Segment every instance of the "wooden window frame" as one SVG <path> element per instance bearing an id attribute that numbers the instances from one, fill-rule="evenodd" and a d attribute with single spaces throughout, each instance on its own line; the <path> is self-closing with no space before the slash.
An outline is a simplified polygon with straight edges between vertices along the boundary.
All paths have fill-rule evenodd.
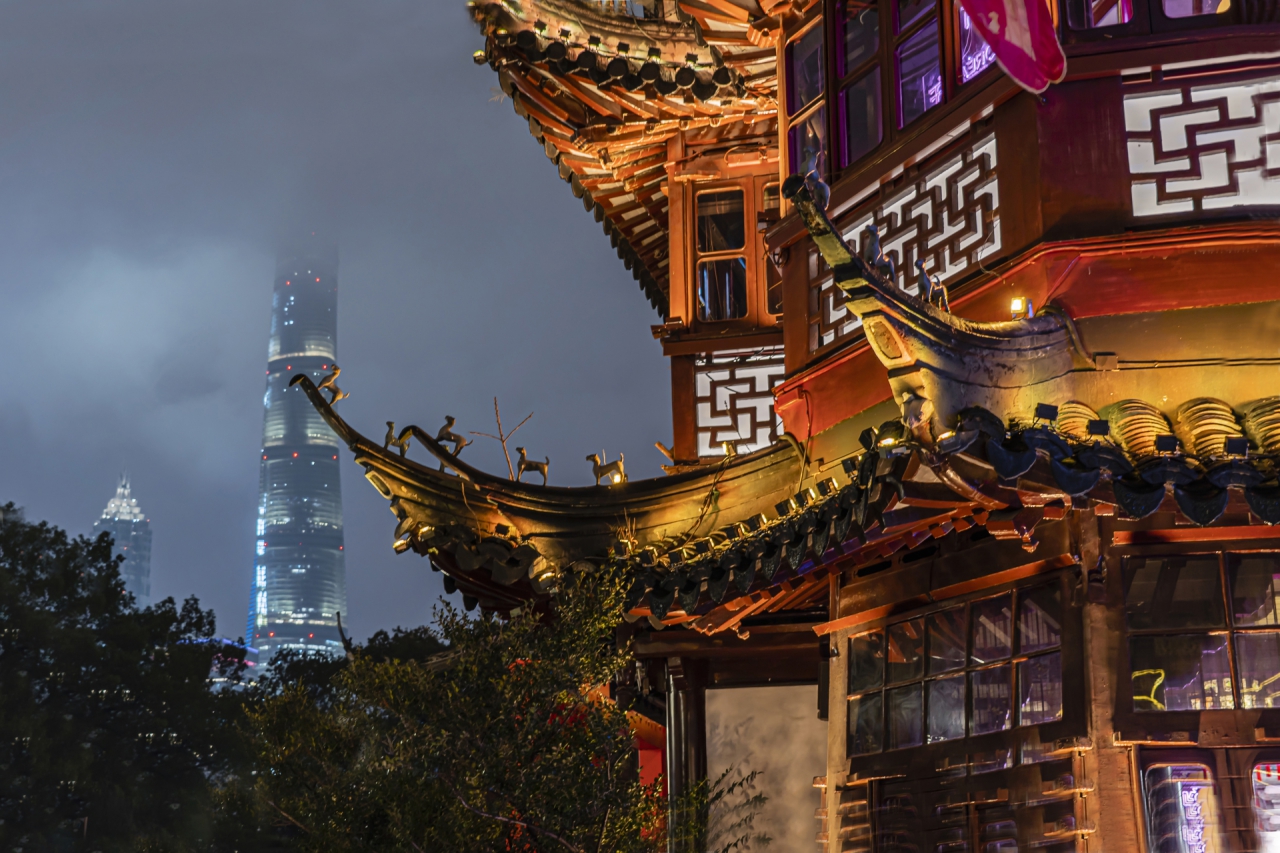
<path id="1" fill-rule="evenodd" d="M 1124 617 L 1121 650 L 1123 667 L 1118 676 L 1126 686 L 1116 693 L 1129 719 L 1149 721 L 1159 727 L 1161 719 L 1177 719 L 1178 715 L 1199 714 L 1205 711 L 1233 713 L 1238 712 L 1272 712 L 1269 717 L 1280 713 L 1278 708 L 1244 708 L 1235 647 L 1236 637 L 1246 634 L 1280 634 L 1280 626 L 1235 626 L 1232 611 L 1232 592 L 1229 581 L 1228 562 L 1232 556 L 1271 556 L 1280 566 L 1280 550 L 1273 548 L 1225 548 L 1214 549 L 1191 549 L 1170 553 L 1126 553 L 1120 560 L 1120 606 Z M 1130 643 L 1131 638 L 1145 636 L 1225 636 L 1232 695 L 1232 708 L 1211 708 L 1166 710 L 1135 708 Z M 1129 628 L 1126 597 L 1129 580 L 1129 561 L 1135 558 L 1149 560 L 1216 557 L 1224 626 L 1212 628 Z"/>
<path id="2" fill-rule="evenodd" d="M 767 287 L 763 264 L 770 262 L 764 256 L 766 248 L 757 223 L 763 205 L 764 186 L 778 183 L 776 175 L 771 173 L 747 175 L 735 179 L 688 183 L 686 226 L 687 241 L 684 254 L 687 259 L 687 308 L 690 327 L 696 332 L 744 331 L 758 327 L 769 328 L 776 324 L 781 315 L 772 315 L 767 310 Z M 746 266 L 747 310 L 744 316 L 731 319 L 706 321 L 699 318 L 697 286 L 698 266 L 702 260 L 730 259 L 743 256 Z M 700 195 L 735 190 L 743 193 L 744 244 L 742 249 L 700 253 L 697 246 L 697 200 Z"/>

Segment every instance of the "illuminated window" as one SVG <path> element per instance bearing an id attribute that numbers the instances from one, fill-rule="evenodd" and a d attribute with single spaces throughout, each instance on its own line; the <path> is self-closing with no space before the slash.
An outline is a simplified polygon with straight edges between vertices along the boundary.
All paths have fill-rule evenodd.
<path id="1" fill-rule="evenodd" d="M 786 52 L 787 101 L 788 115 L 795 115 L 822 95 L 825 87 L 824 71 L 823 28 L 819 23 L 788 45 Z"/>
<path id="2" fill-rule="evenodd" d="M 1154 853 L 1216 853 L 1225 849 L 1223 844 L 1221 814 L 1212 774 L 1207 766 L 1198 764 L 1173 764 L 1150 767 L 1143 775 L 1147 813 L 1148 848 Z"/>
<path id="3" fill-rule="evenodd" d="M 959 27 L 960 57 L 959 78 L 961 83 L 966 83 L 975 78 L 996 62 L 994 53 L 973 24 L 967 13 L 962 8 L 959 12 Z"/>
<path id="4" fill-rule="evenodd" d="M 1130 22 L 1133 17 L 1133 0 L 1066 0 L 1065 7 L 1068 26 L 1075 30 L 1084 30 L 1108 27 Z M 1178 0 L 1165 0 L 1165 8 L 1168 9 L 1171 2 L 1178 2 Z M 1188 5 L 1201 0 L 1181 0 Z"/>
<path id="5" fill-rule="evenodd" d="M 905 126 L 944 101 L 944 93 L 940 47 L 937 21 L 935 19 L 905 40 L 897 50 L 897 61 L 900 125 Z"/>
<path id="6" fill-rule="evenodd" d="M 1280 585 L 1280 562 L 1275 554 L 1207 554 L 1159 558 L 1131 558 L 1126 561 L 1126 619 L 1129 636 L 1130 666 L 1134 708 L 1140 711 L 1191 711 L 1221 709 L 1280 708 L 1280 621 L 1277 617 L 1277 589 Z"/>
<path id="7" fill-rule="evenodd" d="M 698 319 L 705 322 L 725 321 L 745 317 L 748 312 L 748 296 L 746 258 L 741 254 L 746 242 L 745 207 L 744 193 L 740 188 L 700 193 L 696 199 L 696 250 L 699 257 L 695 270 L 695 289 Z"/>
<path id="8" fill-rule="evenodd" d="M 1063 712 L 1061 644 L 1061 592 L 1057 583 L 995 596 L 899 623 L 854 637 L 849 644 L 848 680 L 849 704 L 847 748 L 851 756 L 951 740 L 1059 720 Z"/>

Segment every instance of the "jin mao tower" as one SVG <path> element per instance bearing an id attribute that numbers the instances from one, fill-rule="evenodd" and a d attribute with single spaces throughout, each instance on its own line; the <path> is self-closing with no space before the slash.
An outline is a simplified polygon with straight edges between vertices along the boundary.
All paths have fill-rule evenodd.
<path id="1" fill-rule="evenodd" d="M 115 543 L 115 553 L 125 558 L 120 568 L 121 576 L 128 592 L 134 595 L 138 607 L 142 608 L 150 604 L 150 566 L 152 533 L 149 522 L 132 494 L 128 475 L 121 475 L 116 494 L 108 503 L 101 517 L 93 526 L 95 536 L 105 531 L 110 533 Z"/>
<path id="2" fill-rule="evenodd" d="M 273 293 L 261 456 L 255 568 L 246 636 L 264 664 L 280 649 L 335 652 L 341 650 L 336 614 L 346 609 L 346 596 L 342 513 L 337 438 L 299 390 L 288 388 L 289 379 L 300 371 L 317 380 L 336 368 L 337 251 L 313 236 L 282 248 L 278 257 Z"/>

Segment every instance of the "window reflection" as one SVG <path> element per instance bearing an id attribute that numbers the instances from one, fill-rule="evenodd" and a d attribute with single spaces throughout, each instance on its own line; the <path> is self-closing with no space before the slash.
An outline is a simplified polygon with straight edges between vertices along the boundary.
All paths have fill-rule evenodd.
<path id="1" fill-rule="evenodd" d="M 876 148 L 882 140 L 882 125 L 880 77 L 879 68 L 874 68 L 871 72 L 845 86 L 841 93 L 840 107 L 841 111 L 842 144 L 841 149 L 841 166 L 845 167 L 857 161 Z"/>
<path id="2" fill-rule="evenodd" d="M 1036 657 L 1018 663 L 1019 704 L 1018 725 L 1033 725 L 1051 722 L 1061 719 L 1063 710 L 1061 653 L 1057 652 Z"/>
<path id="3" fill-rule="evenodd" d="M 1033 652 L 1058 646 L 1061 641 L 1061 594 L 1058 585 L 1052 585 L 1035 588 L 1019 594 L 1019 650 L 1023 653 Z"/>
<path id="4" fill-rule="evenodd" d="M 973 672 L 970 676 L 970 690 L 972 697 L 973 709 L 969 734 L 975 735 L 1004 730 L 1011 728 L 1011 668 L 1008 664 L 999 667 Z"/>
<path id="5" fill-rule="evenodd" d="M 1259 836 L 1259 850 L 1268 853 L 1280 850 L 1280 764 L 1268 762 L 1255 764 L 1252 772 L 1255 818 L 1255 826 Z"/>
<path id="6" fill-rule="evenodd" d="M 879 43 L 879 20 L 877 4 L 866 0 L 847 0 L 841 5 L 843 49 L 839 54 L 840 65 L 838 72 L 841 77 L 850 72 L 856 70 L 861 64 L 875 57 Z"/>
<path id="7" fill-rule="evenodd" d="M 849 756 L 881 752 L 882 744 L 882 694 L 877 692 L 849 700 L 848 719 L 847 748 Z"/>
<path id="8" fill-rule="evenodd" d="M 928 742 L 932 743 L 961 738 L 965 736 L 965 675 L 958 675 L 942 678 L 928 682 Z"/>
<path id="9" fill-rule="evenodd" d="M 935 5 L 935 0 L 898 0 L 897 7 L 897 31 L 900 32 L 919 19 L 927 12 L 933 9 Z"/>
<path id="10" fill-rule="evenodd" d="M 899 83 L 900 125 L 904 127 L 943 101 L 943 83 L 937 21 L 935 19 L 906 40 L 898 50 L 897 59 Z"/>
<path id="11" fill-rule="evenodd" d="M 786 47 L 786 82 L 788 114 L 794 115 L 814 101 L 824 91 L 823 28 L 820 24 L 810 28 L 806 33 Z"/>
<path id="12" fill-rule="evenodd" d="M 896 683 L 920 678 L 923 674 L 923 653 L 924 639 L 923 620 L 918 619 L 897 624 L 890 627 L 887 634 L 888 643 L 887 656 L 887 682 Z"/>
<path id="13" fill-rule="evenodd" d="M 878 688 L 883 684 L 883 667 L 884 653 L 882 632 L 878 631 L 851 638 L 848 680 L 848 689 L 850 693 L 860 693 L 867 690 Z"/>
<path id="14" fill-rule="evenodd" d="M 1223 849 L 1221 842 L 1221 819 L 1213 778 L 1206 766 L 1193 764 L 1156 766 L 1147 770 L 1143 780 L 1146 794 L 1149 847 L 1153 853 L 1189 853 L 1193 851 L 1217 852 Z"/>
<path id="15" fill-rule="evenodd" d="M 1163 0 L 1163 8 L 1165 15 L 1171 18 L 1179 18 L 1205 15 L 1224 14 L 1231 9 L 1231 0 Z M 1132 17 L 1131 10 L 1128 17 Z"/>
<path id="16" fill-rule="evenodd" d="M 1238 670 L 1241 708 L 1280 708 L 1280 633 L 1267 632 L 1263 633 L 1240 633 L 1235 636 L 1236 661 Z"/>
<path id="17" fill-rule="evenodd" d="M 971 619 L 972 639 L 971 661 L 975 666 L 1010 657 L 1012 650 L 1012 595 L 1005 595 L 995 598 L 977 602 L 972 607 Z"/>
<path id="18" fill-rule="evenodd" d="M 1069 28 L 1083 30 L 1113 26 L 1126 23 L 1132 20 L 1133 14 L 1132 0 L 1066 0 L 1066 15 Z M 1165 0 L 1165 9 L 1169 8 L 1170 0 Z M 1198 0 L 1181 0 L 1187 4 Z M 1203 0 L 1203 2 L 1213 2 L 1213 0 Z"/>
<path id="19" fill-rule="evenodd" d="M 962 607 L 930 615 L 928 619 L 928 634 L 929 654 L 928 669 L 931 674 L 950 671 L 964 667 L 965 658 L 965 613 Z"/>
<path id="20" fill-rule="evenodd" d="M 1241 555 L 1230 558 L 1228 565 L 1228 576 L 1231 589 L 1232 621 L 1236 626 L 1280 626 L 1280 619 L 1277 615 L 1277 601 L 1280 597 L 1280 585 L 1277 581 L 1277 570 L 1280 566 L 1274 557 L 1257 555 Z"/>
<path id="21" fill-rule="evenodd" d="M 959 13 L 960 55 L 960 64 L 959 75 L 962 83 L 967 83 L 996 62 L 994 53 L 973 24 L 967 13 L 962 8 Z"/>
<path id="22" fill-rule="evenodd" d="M 744 257 L 700 261 L 697 267 L 698 318 L 703 321 L 721 321 L 744 317 L 747 312 L 746 266 Z"/>
<path id="23" fill-rule="evenodd" d="M 921 685 L 916 684 L 887 691 L 887 749 L 896 749 L 917 746 L 923 744 Z"/>
<path id="24" fill-rule="evenodd" d="M 742 189 L 698 194 L 696 199 L 697 217 L 697 249 L 699 253 L 708 253 L 742 248 L 745 244 L 744 195 Z"/>
<path id="25" fill-rule="evenodd" d="M 1135 710 L 1191 710 L 1234 709 L 1234 703 L 1227 652 L 1226 636 L 1221 634 L 1197 635 L 1151 635 L 1130 637 L 1130 660 Z"/>
<path id="26" fill-rule="evenodd" d="M 826 131 L 825 107 L 820 107 L 807 118 L 791 127 L 788 134 L 788 145 L 790 153 L 790 162 L 792 173 L 798 172 L 802 164 L 806 162 L 814 152 L 818 154 L 817 169 L 820 174 L 825 174 Z"/>
<path id="27" fill-rule="evenodd" d="M 1129 575 L 1126 596 L 1127 623 L 1131 629 L 1161 628 L 1207 628 L 1224 627 L 1218 556 L 1214 555 L 1162 558 L 1131 558 L 1128 562 Z"/>

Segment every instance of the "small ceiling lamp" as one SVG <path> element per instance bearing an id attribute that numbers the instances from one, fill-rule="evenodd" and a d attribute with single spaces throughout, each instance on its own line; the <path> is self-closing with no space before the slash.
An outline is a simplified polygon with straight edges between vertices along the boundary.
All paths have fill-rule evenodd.
<path id="1" fill-rule="evenodd" d="M 1010 308 L 1011 317 L 1015 320 L 1027 319 L 1035 316 L 1033 304 L 1030 300 L 1022 296 L 1016 296 L 1011 299 Z"/>

